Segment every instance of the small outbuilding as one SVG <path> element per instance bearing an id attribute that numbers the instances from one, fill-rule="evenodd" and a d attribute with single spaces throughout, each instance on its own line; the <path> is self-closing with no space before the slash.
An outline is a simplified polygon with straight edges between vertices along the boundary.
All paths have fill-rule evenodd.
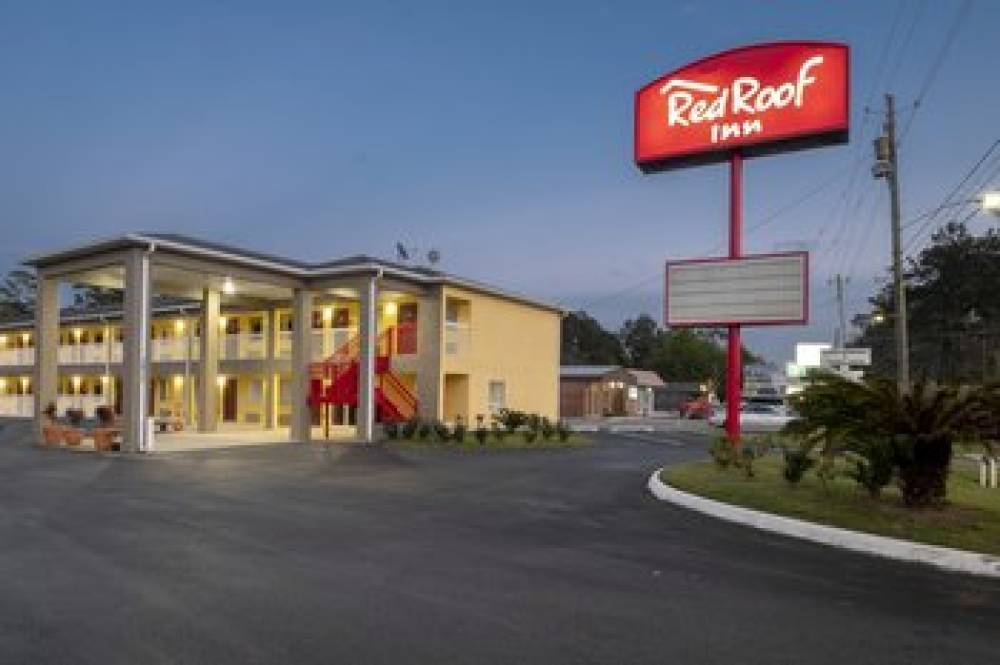
<path id="1" fill-rule="evenodd" d="M 650 415 L 655 409 L 655 390 L 666 385 L 654 371 L 625 368 L 619 366 L 581 365 L 577 366 L 562 366 L 560 370 L 560 412 L 563 417 L 591 418 L 610 416 L 635 416 Z"/>

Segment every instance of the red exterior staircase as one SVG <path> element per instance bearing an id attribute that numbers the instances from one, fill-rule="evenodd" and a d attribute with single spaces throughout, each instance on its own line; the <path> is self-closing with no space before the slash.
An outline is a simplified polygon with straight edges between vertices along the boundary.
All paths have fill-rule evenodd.
<path id="1" fill-rule="evenodd" d="M 324 360 L 310 365 L 309 405 L 316 409 L 323 405 L 345 405 L 351 407 L 357 407 L 360 375 L 359 341 L 357 335 Z M 377 422 L 400 422 L 415 417 L 418 407 L 417 399 L 391 368 L 391 360 L 394 350 L 395 330 L 392 326 L 379 335 L 376 346 L 374 395 Z"/>

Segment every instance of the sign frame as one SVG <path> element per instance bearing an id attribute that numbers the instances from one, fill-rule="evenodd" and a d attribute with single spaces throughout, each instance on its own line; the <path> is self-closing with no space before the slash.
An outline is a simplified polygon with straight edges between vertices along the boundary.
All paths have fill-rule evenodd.
<path id="1" fill-rule="evenodd" d="M 846 43 L 815 40 L 786 40 L 746 45 L 718 52 L 691 62 L 660 76 L 639 88 L 634 94 L 633 142 L 635 163 L 642 172 L 647 174 L 668 170 L 708 164 L 726 161 L 734 150 L 740 151 L 744 157 L 754 157 L 845 143 L 849 142 L 850 118 L 850 48 Z M 713 147 L 697 147 L 667 155 L 642 157 L 639 153 L 642 136 L 640 117 L 641 98 L 648 90 L 662 85 L 692 69 L 704 66 L 716 60 L 722 62 L 751 52 L 793 47 L 834 49 L 842 51 L 844 59 L 843 114 L 839 121 L 832 124 L 812 127 L 784 134 L 776 138 L 762 138 L 736 142 L 720 143 Z"/>
<path id="2" fill-rule="evenodd" d="M 775 325 L 808 325 L 810 304 L 809 281 L 809 254 L 806 250 L 757 254 L 744 254 L 737 258 L 729 257 L 708 257 L 667 261 L 665 265 L 664 298 L 664 325 L 671 327 L 685 328 L 712 327 L 725 327 L 736 325 L 768 326 Z M 802 317 L 791 319 L 707 319 L 702 321 L 677 323 L 671 322 L 669 317 L 670 275 L 671 266 L 698 264 L 741 262 L 772 258 L 792 258 L 799 258 L 802 263 Z"/>

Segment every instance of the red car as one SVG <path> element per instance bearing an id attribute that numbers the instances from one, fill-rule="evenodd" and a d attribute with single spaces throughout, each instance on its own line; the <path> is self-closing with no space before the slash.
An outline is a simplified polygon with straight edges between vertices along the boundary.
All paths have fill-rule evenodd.
<path id="1" fill-rule="evenodd" d="M 688 399 L 679 406 L 680 417 L 690 419 L 708 419 L 713 413 L 713 406 L 706 396 L 696 396 Z"/>

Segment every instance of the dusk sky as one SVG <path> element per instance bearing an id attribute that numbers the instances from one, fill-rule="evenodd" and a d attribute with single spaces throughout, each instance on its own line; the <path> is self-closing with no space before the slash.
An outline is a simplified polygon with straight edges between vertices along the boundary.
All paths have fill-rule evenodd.
<path id="1" fill-rule="evenodd" d="M 947 1 L 823 2 L 358 2 L 49 2 L 6 0 L 0 6 L 0 230 L 0 268 L 8 269 L 27 254 L 133 230 L 175 231 L 308 260 L 364 253 L 393 259 L 395 242 L 442 252 L 442 269 L 588 310 L 610 326 L 645 310 L 660 319 L 664 260 L 720 253 L 727 228 L 726 168 L 711 166 L 645 176 L 632 164 L 632 95 L 637 88 L 666 71 L 719 50 L 759 41 L 802 39 L 844 40 L 852 49 L 852 135 L 850 145 L 750 160 L 746 166 L 746 226 L 770 222 L 747 236 L 745 251 L 803 248 L 812 251 L 812 325 L 748 332 L 750 347 L 779 362 L 791 356 L 793 342 L 830 340 L 834 318 L 830 274 L 849 274 L 849 313 L 861 309 L 890 258 L 886 184 L 870 177 L 871 147 L 885 90 L 896 92 L 905 133 L 900 151 L 904 221 L 938 203 L 1000 134 L 997 54 L 1000 2 L 978 0 L 965 15 L 936 75 L 933 66 L 964 3 Z M 996 221 L 980 216 L 970 223 L 977 231 Z M 926 90 L 918 111 L 912 107 L 922 88 Z"/>

